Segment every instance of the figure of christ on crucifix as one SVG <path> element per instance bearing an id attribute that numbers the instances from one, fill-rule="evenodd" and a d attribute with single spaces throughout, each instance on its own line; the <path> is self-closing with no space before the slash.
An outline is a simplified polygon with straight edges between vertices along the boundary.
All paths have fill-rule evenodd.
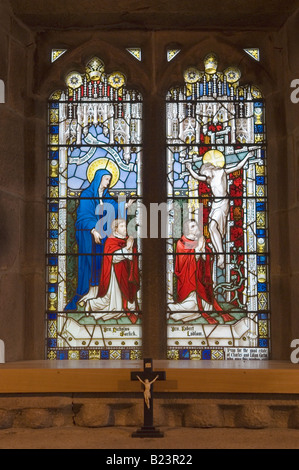
<path id="1" fill-rule="evenodd" d="M 144 385 L 144 397 L 145 403 L 148 409 L 150 409 L 151 388 L 151 384 L 155 382 L 159 376 L 158 374 L 152 381 L 150 381 L 146 378 L 144 381 L 137 375 L 138 380 Z"/>
<path id="2" fill-rule="evenodd" d="M 196 180 L 205 182 L 210 186 L 213 198 L 209 218 L 209 231 L 213 247 L 217 255 L 217 264 L 219 268 L 223 269 L 225 259 L 223 245 L 223 239 L 226 234 L 227 222 L 227 218 L 229 210 L 228 175 L 231 173 L 241 169 L 247 162 L 250 158 L 254 157 L 254 152 L 249 152 L 246 157 L 237 164 L 230 167 L 224 168 L 225 162 L 224 154 L 217 150 L 209 150 L 203 157 L 203 162 L 198 175 L 192 168 L 192 162 L 186 162 L 186 166 L 191 176 Z M 260 162 L 259 158 L 251 161 L 253 162 Z"/>

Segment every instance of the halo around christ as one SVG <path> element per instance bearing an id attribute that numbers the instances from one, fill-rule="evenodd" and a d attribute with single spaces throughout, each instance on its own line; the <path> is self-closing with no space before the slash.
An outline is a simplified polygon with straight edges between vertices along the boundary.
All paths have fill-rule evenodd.
<path id="1" fill-rule="evenodd" d="M 221 167 L 222 168 L 225 164 L 225 158 L 223 154 L 223 153 L 218 150 L 213 149 L 206 152 L 203 157 L 203 163 L 210 163 L 217 167 Z"/>
<path id="2" fill-rule="evenodd" d="M 107 158 L 100 158 L 98 159 L 93 161 L 89 166 L 87 170 L 87 177 L 89 182 L 91 182 L 92 181 L 97 170 L 101 169 L 105 169 L 109 171 L 111 173 L 112 177 L 110 185 L 110 188 L 114 186 L 117 182 L 119 178 L 119 169 L 115 162 Z"/>

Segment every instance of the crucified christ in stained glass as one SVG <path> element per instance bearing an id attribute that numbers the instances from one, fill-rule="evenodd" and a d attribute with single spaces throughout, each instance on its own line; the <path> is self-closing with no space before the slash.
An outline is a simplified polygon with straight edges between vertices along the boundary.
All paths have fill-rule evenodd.
<path id="1" fill-rule="evenodd" d="M 244 159 L 237 164 L 227 168 L 223 167 L 225 163 L 224 159 L 219 161 L 219 157 L 203 163 L 200 169 L 199 174 L 194 171 L 190 162 L 186 162 L 186 166 L 192 177 L 197 180 L 205 182 L 210 186 L 213 197 L 209 218 L 209 231 L 214 249 L 217 254 L 217 266 L 223 270 L 225 257 L 224 258 L 223 239 L 226 233 L 227 219 L 229 208 L 228 179 L 228 175 L 242 168 L 250 158 L 254 157 L 254 152 L 249 152 Z M 212 151 L 217 155 L 222 153 L 216 150 Z M 260 162 L 259 158 L 251 161 L 252 162 Z M 204 157 L 202 161 L 206 161 Z"/>

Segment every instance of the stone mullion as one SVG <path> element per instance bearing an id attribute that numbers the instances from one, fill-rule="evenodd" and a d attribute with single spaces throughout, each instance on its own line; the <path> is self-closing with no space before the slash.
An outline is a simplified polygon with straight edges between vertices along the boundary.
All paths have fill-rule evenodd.
<path id="1" fill-rule="evenodd" d="M 142 355 L 158 359 L 166 358 L 166 298 L 165 239 L 160 238 L 150 238 L 143 239 L 143 351 Z M 164 133 L 165 124 L 164 115 L 164 100 L 150 92 L 145 98 L 144 107 L 144 146 L 143 169 L 143 201 L 147 208 L 148 234 L 149 238 L 151 220 L 149 216 L 151 203 L 159 204 L 166 201 L 166 175 Z"/>

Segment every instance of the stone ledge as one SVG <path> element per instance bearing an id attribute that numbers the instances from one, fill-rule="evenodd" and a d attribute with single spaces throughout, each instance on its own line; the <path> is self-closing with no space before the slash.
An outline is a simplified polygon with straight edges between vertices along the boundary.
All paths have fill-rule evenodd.
<path id="1" fill-rule="evenodd" d="M 13 401 L 13 397 L 2 398 L 0 406 L 0 429 L 17 428 L 28 428 L 35 429 L 70 426 L 94 428 L 128 426 L 141 426 L 143 421 L 143 404 L 142 395 L 138 398 L 124 398 L 76 397 L 65 400 L 62 404 L 60 396 L 44 397 L 30 397 L 30 403 L 26 397 L 19 397 L 15 407 Z M 156 398 L 154 406 L 154 425 L 159 426 L 197 428 L 244 428 L 251 429 L 280 428 L 299 429 L 299 399 L 245 399 L 239 398 L 235 400 L 219 399 L 204 399 L 200 398 L 178 399 Z"/>
<path id="2" fill-rule="evenodd" d="M 299 369 L 298 365 L 280 361 L 171 361 L 155 360 L 154 365 L 154 370 L 164 370 L 166 374 L 166 381 L 155 382 L 155 391 L 169 394 L 178 393 L 216 393 L 299 394 Z M 29 361 L 27 362 L 0 364 L 0 394 L 11 393 L 122 393 L 140 392 L 141 387 L 139 383 L 130 381 L 130 371 L 142 370 L 144 361 L 79 361 Z"/>

